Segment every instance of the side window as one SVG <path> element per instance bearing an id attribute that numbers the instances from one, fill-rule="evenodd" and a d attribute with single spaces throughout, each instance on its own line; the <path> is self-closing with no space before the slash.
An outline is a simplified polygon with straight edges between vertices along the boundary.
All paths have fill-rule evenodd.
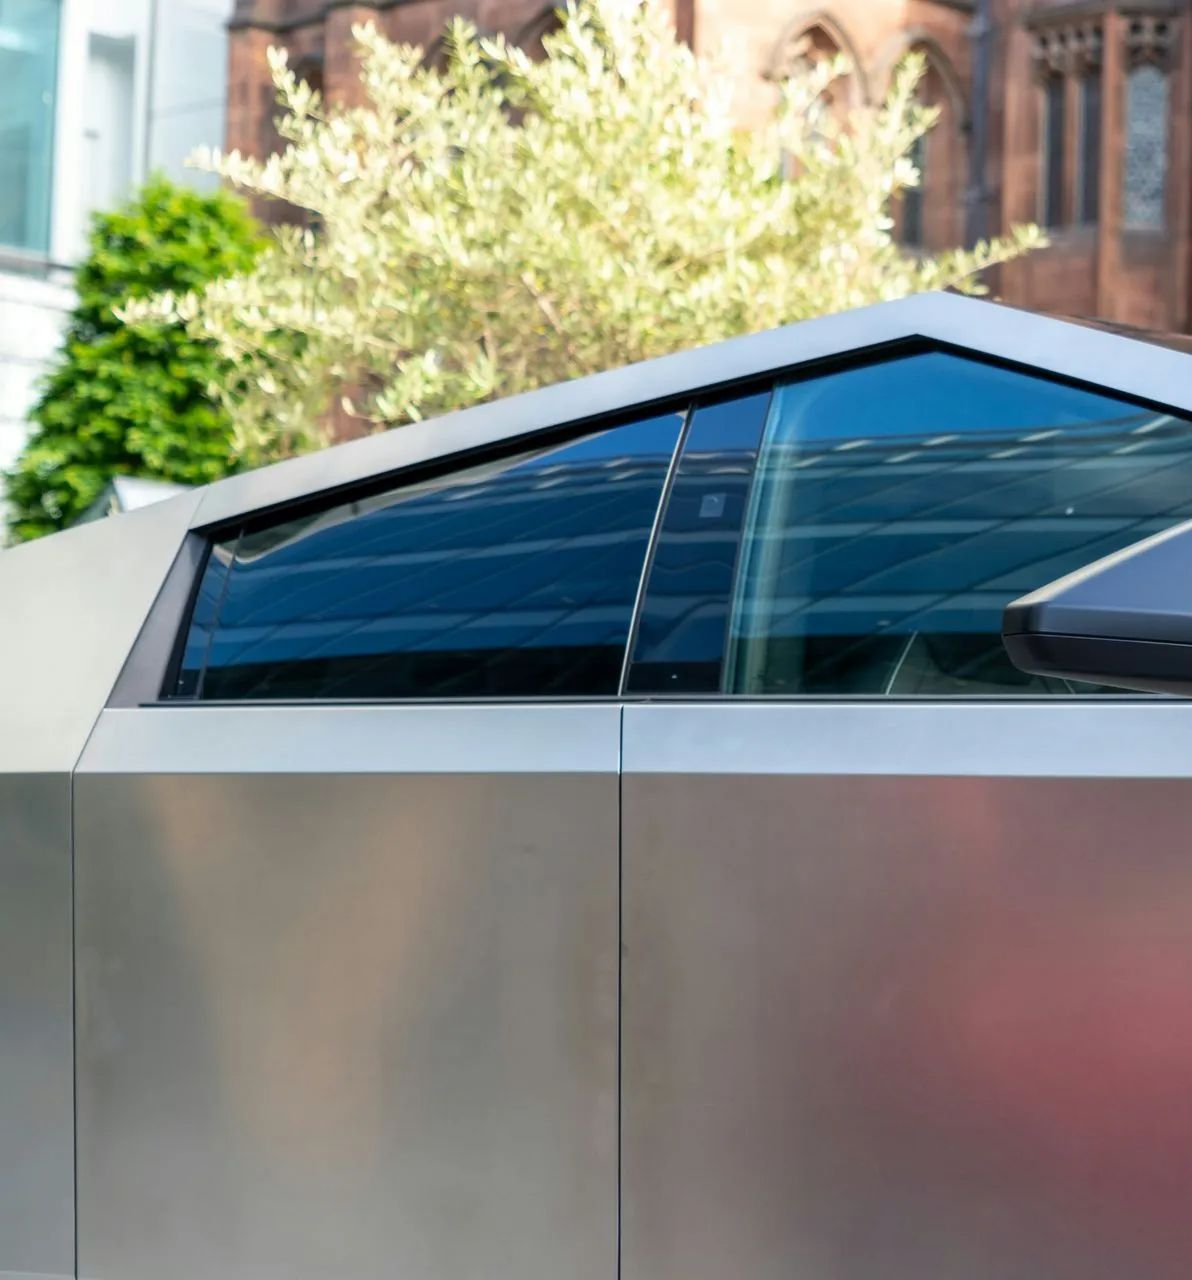
<path id="1" fill-rule="evenodd" d="M 938 351 L 792 382 L 775 390 L 746 519 L 741 569 L 737 576 L 722 684 L 723 692 L 745 695 L 973 695 L 1086 692 L 1059 681 L 1037 681 L 1013 669 L 1000 642 L 1001 611 L 1011 599 L 1192 515 L 1192 422 L 1109 398 Z"/>
<path id="2" fill-rule="evenodd" d="M 712 693 L 718 692 L 743 523 L 771 396 L 770 391 L 704 405 L 693 412 L 669 495 L 649 575 L 649 585 L 640 614 L 627 692 Z"/>
<path id="3" fill-rule="evenodd" d="M 207 700 L 615 696 L 648 543 L 683 418 L 674 412 L 609 429 L 582 439 L 456 472 L 268 526 L 236 532 L 214 546 L 198 591 L 173 696 Z"/>

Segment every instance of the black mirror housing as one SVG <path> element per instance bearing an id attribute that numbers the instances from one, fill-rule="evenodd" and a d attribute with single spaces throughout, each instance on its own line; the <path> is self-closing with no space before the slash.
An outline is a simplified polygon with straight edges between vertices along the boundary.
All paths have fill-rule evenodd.
<path id="1" fill-rule="evenodd" d="M 1003 639 L 1012 662 L 1027 673 L 1063 678 L 1129 690 L 1192 695 L 1192 523 L 1185 523 L 1105 558 L 1010 604 L 1004 614 Z"/>

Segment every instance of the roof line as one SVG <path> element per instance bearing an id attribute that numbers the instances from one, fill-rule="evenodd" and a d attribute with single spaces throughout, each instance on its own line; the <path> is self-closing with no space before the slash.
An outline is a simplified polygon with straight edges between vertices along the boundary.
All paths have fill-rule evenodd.
<path id="1" fill-rule="evenodd" d="M 219 524 L 407 468 L 544 431 L 649 406 L 828 359 L 904 341 L 921 339 L 1015 364 L 1192 415 L 1192 357 L 1142 341 L 997 304 L 951 294 L 931 292 L 681 352 L 449 413 L 434 419 L 346 443 L 217 482 L 204 491 L 191 527 Z"/>

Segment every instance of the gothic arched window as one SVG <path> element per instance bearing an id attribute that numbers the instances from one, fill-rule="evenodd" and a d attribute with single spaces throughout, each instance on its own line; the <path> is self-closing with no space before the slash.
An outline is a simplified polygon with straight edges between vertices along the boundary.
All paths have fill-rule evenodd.
<path id="1" fill-rule="evenodd" d="M 800 27 L 780 42 L 769 72 L 770 79 L 780 82 L 843 57 L 850 63 L 851 71 L 831 84 L 821 97 L 819 105 L 821 111 L 841 126 L 846 122 L 849 111 L 863 103 L 866 97 L 863 80 L 863 70 L 850 41 L 842 30 L 828 18 L 823 17 Z"/>
<path id="2" fill-rule="evenodd" d="M 1095 224 L 1099 221 L 1100 196 L 1103 92 L 1100 65 L 1086 69 L 1079 82 L 1079 127 L 1078 173 L 1076 197 L 1076 221 L 1085 225 Z"/>
<path id="3" fill-rule="evenodd" d="M 897 216 L 898 239 L 909 248 L 938 250 L 958 245 L 963 237 L 962 212 L 964 179 L 966 174 L 964 136 L 967 120 L 963 88 L 945 52 L 931 39 L 915 38 L 909 45 L 909 51 L 925 58 L 926 68 L 917 93 L 919 102 L 938 111 L 938 119 L 931 131 L 917 139 L 908 156 L 920 174 L 920 185 L 904 190 Z"/>

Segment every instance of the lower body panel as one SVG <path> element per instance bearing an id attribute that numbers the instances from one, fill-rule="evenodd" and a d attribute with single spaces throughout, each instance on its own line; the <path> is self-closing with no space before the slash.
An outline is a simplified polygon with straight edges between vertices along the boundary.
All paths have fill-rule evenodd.
<path id="1" fill-rule="evenodd" d="M 455 1280 L 611 1280 L 617 1267 L 617 708 L 573 723 L 542 719 L 540 748 L 522 749 L 517 712 L 506 712 L 508 732 L 474 724 L 465 713 L 365 712 L 293 720 L 268 709 L 233 714 L 226 744 L 205 757 L 195 737 L 213 724 L 200 709 L 178 745 L 158 739 L 160 774 L 107 772 L 162 730 L 151 712 L 126 712 L 114 737 L 103 724 L 76 785 L 79 871 L 79 1274 L 111 1280 L 385 1277 Z M 606 772 L 575 763 L 571 736 L 605 744 Z M 221 755 L 237 763 L 254 741 L 265 754 L 252 773 L 207 773 Z M 265 772 L 271 756 L 296 766 L 291 774 Z M 327 751 L 327 770 L 314 772 L 312 756 Z M 234 715 L 274 717 L 253 727 Z M 334 772 L 368 763 L 369 774 Z"/>
<path id="2" fill-rule="evenodd" d="M 1031 767 L 1031 748 L 981 738 L 982 708 L 953 708 L 921 739 L 910 708 L 868 710 L 786 708 L 726 713 L 721 708 L 652 708 L 626 711 L 624 802 L 623 1277 L 627 1280 L 908 1280 L 960 1276 L 968 1280 L 1179 1280 L 1190 1273 L 1192 1226 L 1192 782 L 1177 778 L 996 776 L 1012 755 Z M 1142 721 L 1108 715 L 1105 733 L 1162 733 L 1151 709 L 1124 708 Z M 848 774 L 866 761 L 858 735 L 886 760 L 889 773 Z M 1063 767 L 1100 768 L 1097 737 Z M 1192 761 L 1186 734 L 1173 742 L 1173 769 Z M 1028 716 L 1022 731 L 1052 732 Z"/>
<path id="3" fill-rule="evenodd" d="M 66 774 L 0 774 L 0 1275 L 60 1277 L 74 1274 L 74 1144 L 70 780 Z"/>

